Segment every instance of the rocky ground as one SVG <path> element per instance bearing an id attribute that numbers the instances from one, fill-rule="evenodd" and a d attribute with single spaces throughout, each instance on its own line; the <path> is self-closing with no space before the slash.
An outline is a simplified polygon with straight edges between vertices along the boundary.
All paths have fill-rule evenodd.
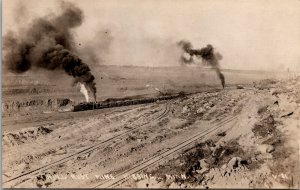
<path id="1" fill-rule="evenodd" d="M 244 105 L 244 109 L 239 116 L 238 122 L 227 130 L 217 133 L 205 141 L 198 142 L 190 149 L 183 152 L 177 157 L 166 163 L 158 164 L 156 168 L 145 171 L 151 173 L 152 179 L 132 180 L 128 186 L 135 182 L 136 187 L 159 187 L 182 188 L 260 188 L 299 188 L 299 147 L 300 143 L 299 139 L 300 115 L 299 105 L 300 101 L 300 77 L 296 79 L 287 81 L 281 81 L 265 80 L 256 85 L 254 91 L 241 95 L 250 97 L 250 104 Z"/>
<path id="2" fill-rule="evenodd" d="M 226 88 L 221 91 L 197 93 L 169 101 L 158 102 L 151 104 L 76 113 L 62 113 L 58 116 L 49 114 L 54 118 L 41 123 L 33 122 L 27 127 L 12 130 L 6 129 L 2 135 L 3 155 L 3 187 L 150 187 L 191 188 L 195 187 L 208 188 L 234 187 L 239 188 L 299 188 L 299 159 L 300 77 L 288 80 L 265 80 L 255 83 L 251 88 L 242 86 L 234 88 Z M 64 115 L 69 119 L 55 119 Z"/>

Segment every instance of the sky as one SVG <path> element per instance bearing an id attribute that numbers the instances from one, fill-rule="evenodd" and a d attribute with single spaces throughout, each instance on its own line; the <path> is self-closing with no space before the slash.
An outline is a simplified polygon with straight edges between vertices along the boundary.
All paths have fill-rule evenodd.
<path id="1" fill-rule="evenodd" d="M 180 66 L 179 59 L 181 52 L 175 43 L 183 39 L 191 42 L 195 48 L 201 48 L 211 43 L 224 58 L 220 61 L 221 68 L 256 70 L 280 70 L 295 69 L 300 70 L 300 0 L 205 0 L 93 0 L 68 0 L 81 8 L 84 13 L 84 23 L 73 31 L 78 49 L 84 60 L 93 65 L 126 65 L 149 66 Z M 24 31 L 34 18 L 59 13 L 61 4 L 56 0 L 3 0 L 3 35 L 10 31 Z M 88 51 L 93 50 L 98 59 L 91 61 Z"/>

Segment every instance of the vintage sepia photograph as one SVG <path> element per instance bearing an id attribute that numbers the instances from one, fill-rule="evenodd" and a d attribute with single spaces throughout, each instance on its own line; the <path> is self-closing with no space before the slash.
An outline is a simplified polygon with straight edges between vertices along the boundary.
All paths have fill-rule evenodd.
<path id="1" fill-rule="evenodd" d="M 265 189 L 300 189 L 300 0 L 97 0 L 2 0 L 2 56 L 1 60 L 2 108 L 1 186 L 6 189 L 17 188 L 102 188 L 218 189 L 222 188 Z"/>

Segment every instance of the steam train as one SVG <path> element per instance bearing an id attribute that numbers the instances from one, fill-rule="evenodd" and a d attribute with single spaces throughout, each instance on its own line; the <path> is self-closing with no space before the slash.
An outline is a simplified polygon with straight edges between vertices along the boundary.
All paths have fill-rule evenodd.
<path id="1" fill-rule="evenodd" d="M 153 103 L 157 101 L 167 100 L 171 99 L 176 98 L 183 95 L 182 93 L 178 93 L 180 94 L 165 96 L 152 98 L 134 99 L 116 99 L 108 100 L 100 102 L 93 102 L 81 103 L 77 105 L 73 106 L 73 111 L 75 112 L 88 110 L 101 109 L 115 107 L 127 106 L 132 105 L 142 104 Z"/>

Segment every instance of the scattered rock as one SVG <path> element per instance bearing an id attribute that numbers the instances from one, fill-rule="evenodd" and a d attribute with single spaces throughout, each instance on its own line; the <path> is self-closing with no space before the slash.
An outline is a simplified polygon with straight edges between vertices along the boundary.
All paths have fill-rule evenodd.
<path id="1" fill-rule="evenodd" d="M 43 181 L 38 180 L 36 182 L 36 186 L 40 188 L 45 184 L 42 182 Z"/>
<path id="2" fill-rule="evenodd" d="M 53 183 L 53 181 L 51 180 L 52 179 L 46 176 L 51 174 L 42 174 L 37 176 L 36 176 L 35 180 L 36 186 L 40 188 L 44 186 L 47 187 Z"/>
<path id="3" fill-rule="evenodd" d="M 275 147 L 271 145 L 268 145 L 266 148 L 266 152 L 269 153 L 273 153 L 271 152 L 275 151 Z"/>
<path id="4" fill-rule="evenodd" d="M 32 141 L 37 139 L 39 136 L 46 135 L 52 132 L 53 130 L 49 128 L 43 126 L 37 127 L 39 128 L 33 127 L 20 130 L 22 131 L 14 132 L 10 132 L 2 135 L 3 141 L 4 144 L 10 146 L 19 145 L 24 143 L 28 141 Z"/>
<path id="5" fill-rule="evenodd" d="M 227 166 L 226 164 L 223 164 L 221 168 L 221 169 L 225 170 Z"/>
<path id="6" fill-rule="evenodd" d="M 42 126 L 38 128 L 38 134 L 47 134 L 52 132 L 53 130 Z"/>
<path id="7" fill-rule="evenodd" d="M 188 107 L 186 106 L 184 106 L 182 110 L 182 114 L 186 113 L 187 111 L 188 113 Z"/>
<path id="8" fill-rule="evenodd" d="M 240 166 L 241 164 L 242 158 L 238 157 L 234 157 L 228 162 L 227 167 L 231 169 L 234 169 Z"/>
<path id="9" fill-rule="evenodd" d="M 201 107 L 195 112 L 198 114 L 202 114 L 207 110 L 205 109 L 202 107 Z"/>
<path id="10" fill-rule="evenodd" d="M 253 126 L 252 131 L 256 136 L 266 137 L 271 134 L 273 134 L 276 128 L 275 121 L 272 115 L 269 115 L 260 121 L 254 124 L 254 128 Z"/>
<path id="11" fill-rule="evenodd" d="M 45 184 L 46 188 L 47 187 L 53 183 L 52 181 L 46 181 Z"/>
<path id="12" fill-rule="evenodd" d="M 76 160 L 85 160 L 89 157 L 91 153 L 86 153 L 88 154 L 80 155 L 76 158 L 78 159 Z"/>
<path id="13" fill-rule="evenodd" d="M 208 164 L 206 159 L 202 159 L 198 161 L 199 165 L 200 165 L 200 169 L 195 171 L 197 172 L 195 173 L 202 174 L 207 173 L 210 169 L 210 168 L 209 164 Z"/>
<path id="14" fill-rule="evenodd" d="M 286 117 L 293 115 L 294 112 L 290 112 L 290 113 L 285 114 L 281 116 L 281 118 Z"/>
<path id="15" fill-rule="evenodd" d="M 175 189 L 173 188 L 178 189 L 180 188 L 180 185 L 174 182 L 172 182 L 169 187 L 171 189 Z M 148 187 L 148 186 L 147 185 L 147 187 Z"/>
<path id="16" fill-rule="evenodd" d="M 243 89 L 245 88 L 241 85 L 237 85 L 236 88 L 239 89 Z"/>
<path id="17" fill-rule="evenodd" d="M 216 135 L 218 136 L 222 136 L 222 137 L 226 136 L 226 132 L 221 132 Z"/>
<path id="18" fill-rule="evenodd" d="M 264 105 L 266 106 L 262 106 L 258 109 L 257 113 L 260 114 L 261 114 L 267 111 L 268 110 L 268 106 Z"/>

